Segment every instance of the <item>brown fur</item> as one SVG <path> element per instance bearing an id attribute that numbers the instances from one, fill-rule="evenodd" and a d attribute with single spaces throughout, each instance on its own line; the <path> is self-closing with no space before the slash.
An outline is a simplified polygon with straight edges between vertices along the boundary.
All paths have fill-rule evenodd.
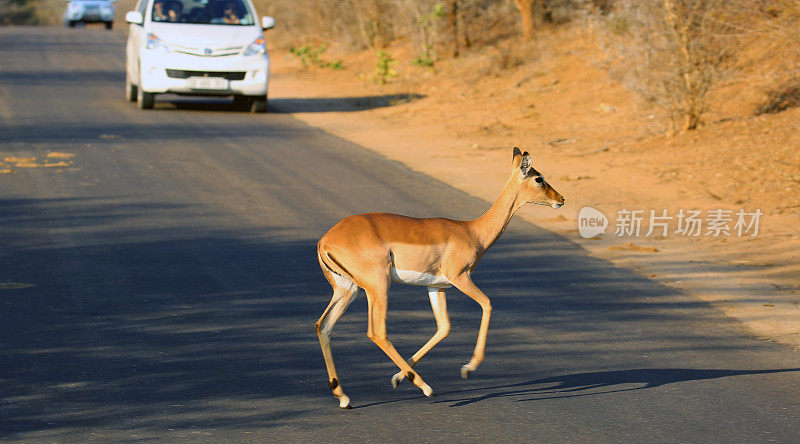
<path id="1" fill-rule="evenodd" d="M 501 194 L 489 210 L 480 218 L 469 221 L 459 221 L 441 218 L 415 218 L 396 214 L 374 213 L 345 217 L 326 233 L 318 243 L 318 252 L 323 272 L 334 289 L 334 298 L 316 325 L 329 374 L 329 380 L 337 380 L 329 345 L 329 339 L 321 330 L 320 325 L 333 325 L 344 310 L 333 310 L 334 316 L 329 318 L 329 311 L 352 293 L 338 285 L 331 273 L 347 278 L 366 291 L 369 305 L 368 335 L 400 368 L 397 383 L 405 376 L 428 395 L 433 392 L 411 368 L 423 355 L 448 333 L 444 330 L 432 339 L 409 361 L 404 361 L 387 339 L 385 321 L 391 268 L 429 274 L 444 277 L 456 287 L 481 305 L 483 314 L 478 340 L 472 360 L 462 368 L 462 376 L 466 377 L 483 360 L 486 336 L 491 308 L 488 297 L 475 286 L 470 276 L 480 258 L 500 237 L 515 212 L 524 204 L 533 203 L 559 206 L 564 203 L 563 197 L 545 181 L 535 182 L 539 174 L 532 166 L 529 155 L 515 148 L 513 155 L 513 171 Z M 340 386 L 333 393 L 340 399 L 346 398 Z M 444 308 L 443 316 L 437 312 L 437 322 L 448 319 Z"/>

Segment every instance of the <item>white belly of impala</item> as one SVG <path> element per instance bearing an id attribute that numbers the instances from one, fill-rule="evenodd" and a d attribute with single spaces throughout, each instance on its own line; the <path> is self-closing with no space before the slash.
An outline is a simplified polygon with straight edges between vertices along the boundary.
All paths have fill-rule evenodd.
<path id="1" fill-rule="evenodd" d="M 444 277 L 415 271 L 405 270 L 399 270 L 393 267 L 390 270 L 392 282 L 403 283 L 413 285 L 420 285 L 439 288 L 447 288 L 454 285 Z"/>

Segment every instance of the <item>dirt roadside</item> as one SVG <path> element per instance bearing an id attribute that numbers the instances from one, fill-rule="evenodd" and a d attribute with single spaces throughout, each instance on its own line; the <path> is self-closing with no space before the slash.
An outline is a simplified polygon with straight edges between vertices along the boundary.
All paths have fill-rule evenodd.
<path id="1" fill-rule="evenodd" d="M 567 206 L 557 211 L 538 206 L 523 208 L 517 216 L 567 237 L 593 255 L 709 302 L 745 323 L 757 338 L 800 346 L 800 132 L 795 122 L 800 121 L 800 108 L 758 117 L 749 110 L 761 99 L 757 94 L 739 98 L 734 107 L 728 94 L 739 86 L 732 82 L 716 100 L 706 127 L 686 134 L 666 135 L 656 110 L 643 107 L 621 86 L 598 67 L 591 41 L 583 35 L 555 35 L 557 51 L 539 52 L 537 61 L 497 72 L 489 65 L 493 53 L 473 54 L 437 68 L 437 72 L 403 63 L 403 48 L 395 49 L 401 78 L 382 86 L 368 80 L 374 65 L 371 52 L 347 57 L 345 70 L 304 69 L 286 53 L 273 52 L 273 75 L 269 92 L 276 106 L 307 123 L 372 150 L 489 202 L 494 200 L 509 172 L 512 146 L 519 146 L 532 152 L 535 166 L 567 199 Z M 713 235 L 705 224 L 697 237 L 676 231 L 679 211 L 701 210 L 706 225 L 716 209 L 730 211 L 729 234 Z M 605 233 L 585 240 L 578 232 L 578 212 L 587 205 L 600 211 L 610 219 Z M 615 234 L 621 219 L 620 210 L 644 210 L 640 235 Z M 756 237 L 753 228 L 738 236 L 735 215 L 739 210 L 749 213 L 761 211 Z M 649 237 L 650 210 L 668 215 L 666 236 L 660 226 Z"/>

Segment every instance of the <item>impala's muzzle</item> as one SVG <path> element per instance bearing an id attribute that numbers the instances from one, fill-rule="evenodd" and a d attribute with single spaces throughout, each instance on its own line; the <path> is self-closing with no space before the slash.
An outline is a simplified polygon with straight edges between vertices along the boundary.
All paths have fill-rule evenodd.
<path id="1" fill-rule="evenodd" d="M 546 201 L 548 205 L 555 209 L 559 208 L 564 205 L 565 200 L 563 196 L 552 187 L 549 183 L 545 183 L 545 190 Z"/>

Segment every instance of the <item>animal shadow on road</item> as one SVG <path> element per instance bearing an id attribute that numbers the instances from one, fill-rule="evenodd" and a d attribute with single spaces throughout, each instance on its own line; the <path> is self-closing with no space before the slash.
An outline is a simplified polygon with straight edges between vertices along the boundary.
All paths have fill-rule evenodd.
<path id="1" fill-rule="evenodd" d="M 490 393 L 472 396 L 452 397 L 436 401 L 438 403 L 451 403 L 450 407 L 457 407 L 497 398 L 512 397 L 524 397 L 516 401 L 533 401 L 608 394 L 654 388 L 675 383 L 715 379 L 736 376 L 769 374 L 800 371 L 800 368 L 757 370 L 688 369 L 688 368 L 645 368 L 639 369 L 577 373 L 536 379 L 520 383 L 476 389 L 462 390 L 444 393 L 443 396 L 470 392 L 491 390 Z"/>
<path id="2" fill-rule="evenodd" d="M 174 193 L 161 196 L 104 196 L 73 198 L 0 198 L 0 232 L 2 280 L 36 285 L 4 291 L 0 316 L 2 392 L 0 403 L 6 406 L 0 439 L 35 433 L 40 437 L 61 436 L 69 430 L 101 430 L 162 436 L 169 429 L 184 431 L 302 426 L 321 411 L 334 410 L 313 325 L 330 297 L 330 287 L 321 275 L 315 252 L 316 240 L 305 232 L 321 232 L 333 222 L 324 218 L 307 221 L 308 228 L 284 226 L 277 222 L 242 222 L 222 208 L 182 200 Z M 578 247 L 557 236 L 526 224 L 511 225 L 503 240 L 481 264 L 477 281 L 494 296 L 489 358 L 479 374 L 486 387 L 464 389 L 457 370 L 474 346 L 481 310 L 454 290 L 448 304 L 453 326 L 451 334 L 419 368 L 440 395 L 442 403 L 460 406 L 497 398 L 521 401 L 637 390 L 675 383 L 799 370 L 734 370 L 648 369 L 589 372 L 585 365 L 602 356 L 619 370 L 647 352 L 678 360 L 689 350 L 707 350 L 737 358 L 753 356 L 763 345 L 739 336 L 738 328 L 705 305 L 584 254 Z M 422 394 L 409 384 L 404 387 L 413 397 L 390 390 L 389 379 L 396 370 L 386 356 L 365 337 L 367 303 L 361 296 L 336 328 L 337 363 L 343 383 L 362 407 L 399 406 L 402 400 L 422 401 Z M 398 285 L 392 289 L 390 334 L 406 356 L 433 334 L 434 322 L 424 289 Z M 529 380 L 532 366 L 552 365 L 549 376 L 573 367 L 566 375 Z M 310 169 L 308 173 L 323 176 L 337 171 Z M 446 198 L 452 191 L 428 187 Z M 473 202 L 476 214 L 486 203 Z M 31 129 L 19 137 L 37 137 Z"/>

